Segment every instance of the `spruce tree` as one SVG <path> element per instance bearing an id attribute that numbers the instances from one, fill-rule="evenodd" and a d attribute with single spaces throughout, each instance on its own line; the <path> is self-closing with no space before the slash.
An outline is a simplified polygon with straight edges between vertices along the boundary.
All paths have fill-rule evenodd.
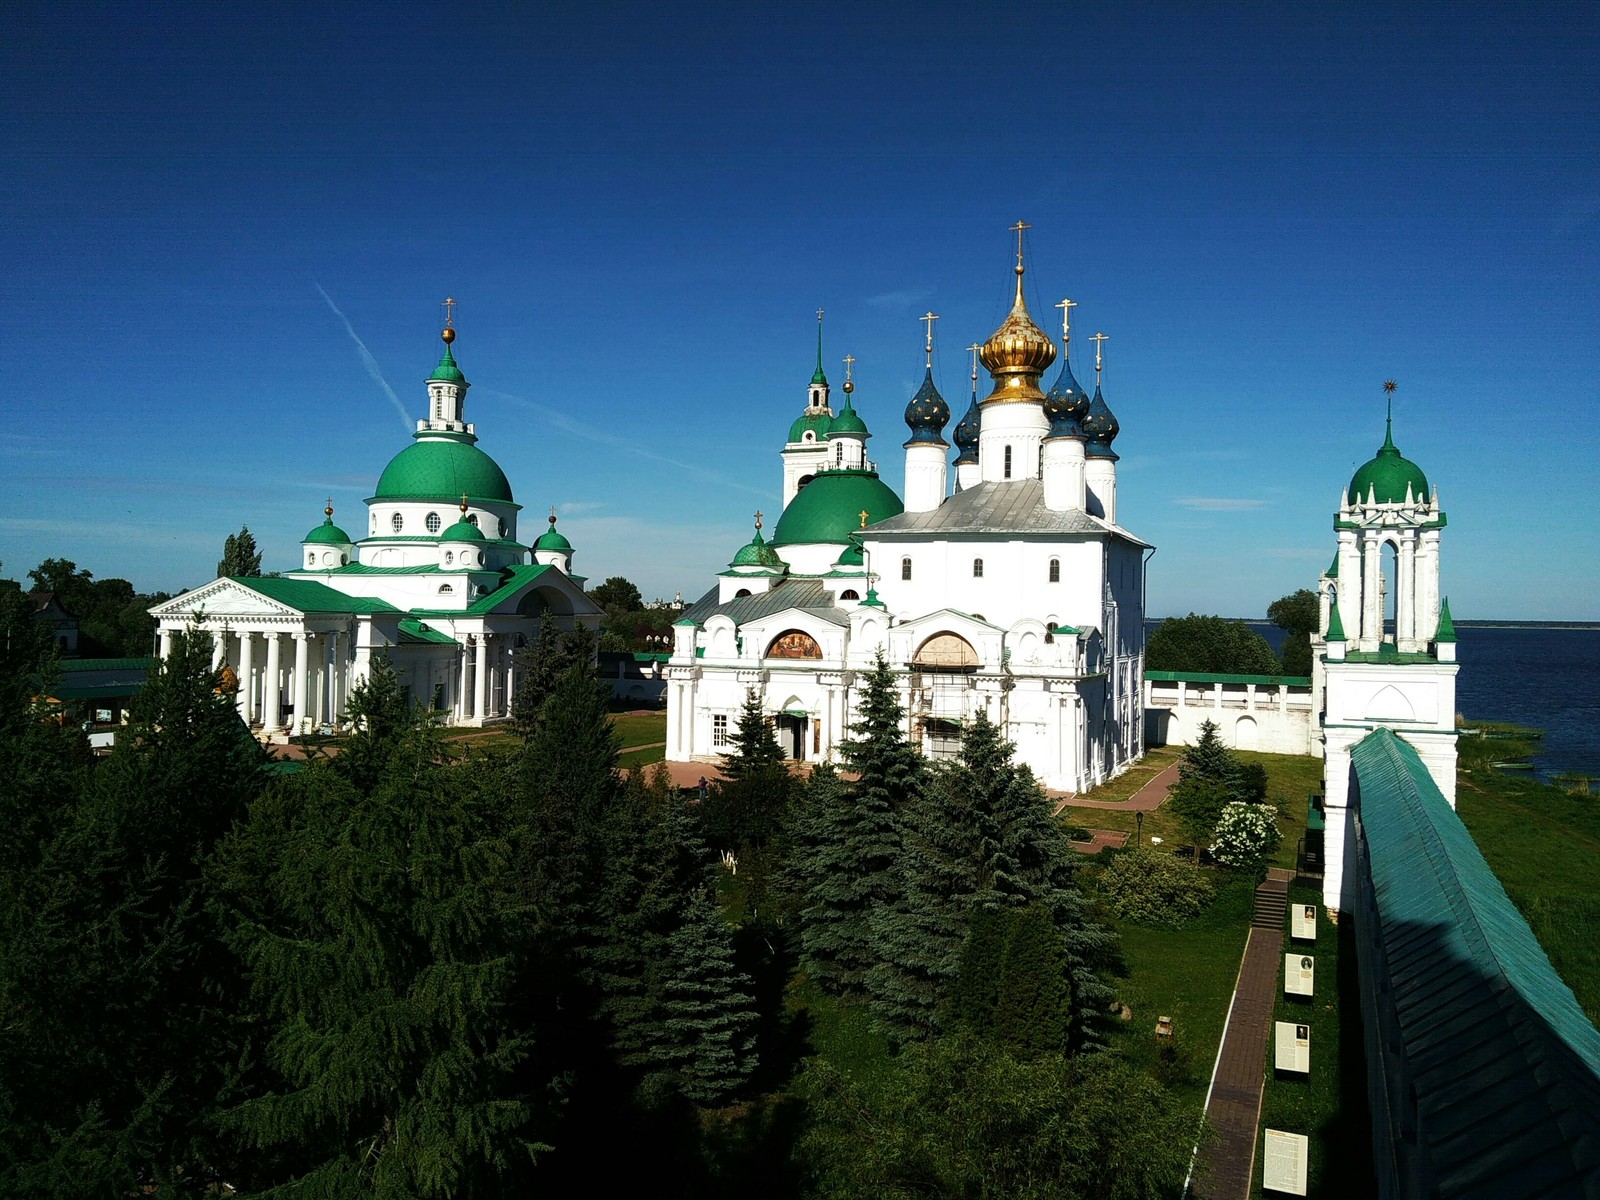
<path id="1" fill-rule="evenodd" d="M 1062 938 L 1049 909 L 1041 902 L 1008 912 L 1008 932 L 995 989 L 994 1011 L 990 1027 L 996 1044 L 1021 1061 L 1063 1053 L 1068 1049 L 1072 1007 L 1071 976 Z"/>
<path id="2" fill-rule="evenodd" d="M 1199 739 L 1185 751 L 1179 765 L 1179 779 L 1173 790 L 1167 806 L 1179 820 L 1197 848 L 1208 840 L 1223 809 L 1229 801 L 1245 798 L 1248 787 L 1236 758 L 1223 742 L 1214 723 L 1207 720 L 1202 722 Z"/>
<path id="3" fill-rule="evenodd" d="M 813 796 L 806 835 L 808 886 L 802 913 L 802 945 L 808 969 L 821 985 L 837 993 L 859 997 L 865 993 L 865 975 L 873 960 L 870 923 L 873 908 L 894 901 L 904 887 L 899 872 L 901 815 L 922 786 L 925 768 L 918 750 L 907 742 L 902 726 L 904 712 L 897 695 L 895 676 L 880 651 L 874 668 L 862 682 L 858 721 L 852 727 L 853 738 L 841 747 L 846 764 L 860 775 L 851 793 L 827 784 Z"/>
<path id="4" fill-rule="evenodd" d="M 735 729 L 731 736 L 733 751 L 722 758 L 721 773 L 725 779 L 736 782 L 755 776 L 762 776 L 783 767 L 785 762 L 771 723 L 764 714 L 759 696 L 754 689 L 748 689 Z"/>

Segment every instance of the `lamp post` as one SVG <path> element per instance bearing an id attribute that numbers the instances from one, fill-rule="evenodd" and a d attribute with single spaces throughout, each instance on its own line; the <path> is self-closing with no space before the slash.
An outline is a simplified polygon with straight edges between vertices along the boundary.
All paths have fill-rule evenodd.
<path id="1" fill-rule="evenodd" d="M 1136 827 L 1137 831 L 1136 840 L 1136 844 L 1138 848 L 1142 848 L 1142 827 L 1144 816 L 1144 812 L 1141 810 L 1136 811 Z"/>

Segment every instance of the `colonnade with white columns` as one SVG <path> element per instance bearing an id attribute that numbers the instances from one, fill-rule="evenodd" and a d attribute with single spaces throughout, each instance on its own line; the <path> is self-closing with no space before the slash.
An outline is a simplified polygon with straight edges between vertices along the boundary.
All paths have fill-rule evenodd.
<path id="1" fill-rule="evenodd" d="M 239 681 L 235 701 L 243 721 L 270 737 L 275 734 L 296 734 L 343 724 L 350 692 L 365 672 L 356 659 L 352 630 L 253 629 L 231 626 L 205 629 L 213 640 L 212 668 L 232 667 Z M 159 631 L 159 654 L 165 659 L 171 651 L 174 628 L 162 627 Z"/>

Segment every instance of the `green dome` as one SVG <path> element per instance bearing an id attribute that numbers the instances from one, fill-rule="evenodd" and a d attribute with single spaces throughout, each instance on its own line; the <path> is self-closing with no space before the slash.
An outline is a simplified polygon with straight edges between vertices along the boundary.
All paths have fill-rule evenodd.
<path id="1" fill-rule="evenodd" d="M 751 541 L 739 549 L 729 564 L 729 569 L 744 567 L 758 567 L 782 573 L 786 569 L 786 565 L 773 549 L 764 541 L 758 527 Z"/>
<path id="2" fill-rule="evenodd" d="M 1429 484 L 1420 467 L 1403 457 L 1393 443 L 1391 434 L 1387 428 L 1385 441 L 1375 457 L 1356 471 L 1349 484 L 1348 497 L 1351 504 L 1365 504 L 1370 490 L 1375 496 L 1376 502 L 1381 504 L 1405 502 L 1408 484 L 1413 500 L 1419 503 L 1427 503 L 1429 496 Z"/>
<path id="3" fill-rule="evenodd" d="M 544 551 L 570 553 L 573 548 L 570 542 L 553 525 L 536 540 L 533 546 L 534 551 Z"/>
<path id="4" fill-rule="evenodd" d="M 847 396 L 843 409 L 829 423 L 826 436 L 854 435 L 866 438 L 871 436 L 866 425 L 853 408 Z"/>
<path id="5" fill-rule="evenodd" d="M 847 548 L 843 551 L 835 562 L 835 567 L 841 568 L 864 567 L 864 553 L 862 545 L 858 541 L 852 540 Z"/>
<path id="6" fill-rule="evenodd" d="M 832 420 L 825 412 L 812 415 L 803 415 L 795 420 L 789 431 L 788 440 L 791 443 L 803 441 L 805 432 L 809 430 L 814 433 L 817 440 L 825 439 Z"/>
<path id="7" fill-rule="evenodd" d="M 373 500 L 436 500 L 455 504 L 465 495 L 474 501 L 513 502 L 512 490 L 505 475 L 491 457 L 466 441 L 431 438 L 415 442 L 395 456 L 381 474 Z"/>
<path id="8" fill-rule="evenodd" d="M 784 511 L 774 531 L 772 546 L 817 543 L 849 544 L 851 535 L 861 528 L 861 512 L 866 511 L 869 524 L 901 514 L 904 506 L 898 496 L 871 471 L 852 469 L 822 471 L 802 488 Z"/>
<path id="9" fill-rule="evenodd" d="M 444 542 L 483 541 L 487 540 L 480 528 L 475 524 L 463 518 L 445 529 L 440 536 L 439 541 Z"/>
<path id="10" fill-rule="evenodd" d="M 429 381 L 444 381 L 461 384 L 466 384 L 465 378 L 454 359 L 449 344 L 447 343 L 439 363 L 430 377 Z"/>
<path id="11" fill-rule="evenodd" d="M 314 528 L 302 539 L 302 543 L 310 543 L 336 545 L 349 545 L 353 544 L 348 534 L 341 528 L 333 524 L 330 515 L 322 524 Z"/>

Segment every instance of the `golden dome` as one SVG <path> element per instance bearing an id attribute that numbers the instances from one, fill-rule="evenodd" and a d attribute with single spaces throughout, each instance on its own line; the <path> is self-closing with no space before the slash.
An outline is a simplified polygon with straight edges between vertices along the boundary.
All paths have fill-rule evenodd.
<path id="1" fill-rule="evenodd" d="M 1038 385 L 1040 376 L 1056 358 L 1057 350 L 1053 341 L 1033 321 L 1024 300 L 1022 282 L 1024 271 L 1020 255 L 1015 271 L 1017 280 L 1013 306 L 1007 317 L 980 349 L 979 358 L 994 378 L 995 388 L 982 404 L 1044 400 L 1044 394 Z"/>

